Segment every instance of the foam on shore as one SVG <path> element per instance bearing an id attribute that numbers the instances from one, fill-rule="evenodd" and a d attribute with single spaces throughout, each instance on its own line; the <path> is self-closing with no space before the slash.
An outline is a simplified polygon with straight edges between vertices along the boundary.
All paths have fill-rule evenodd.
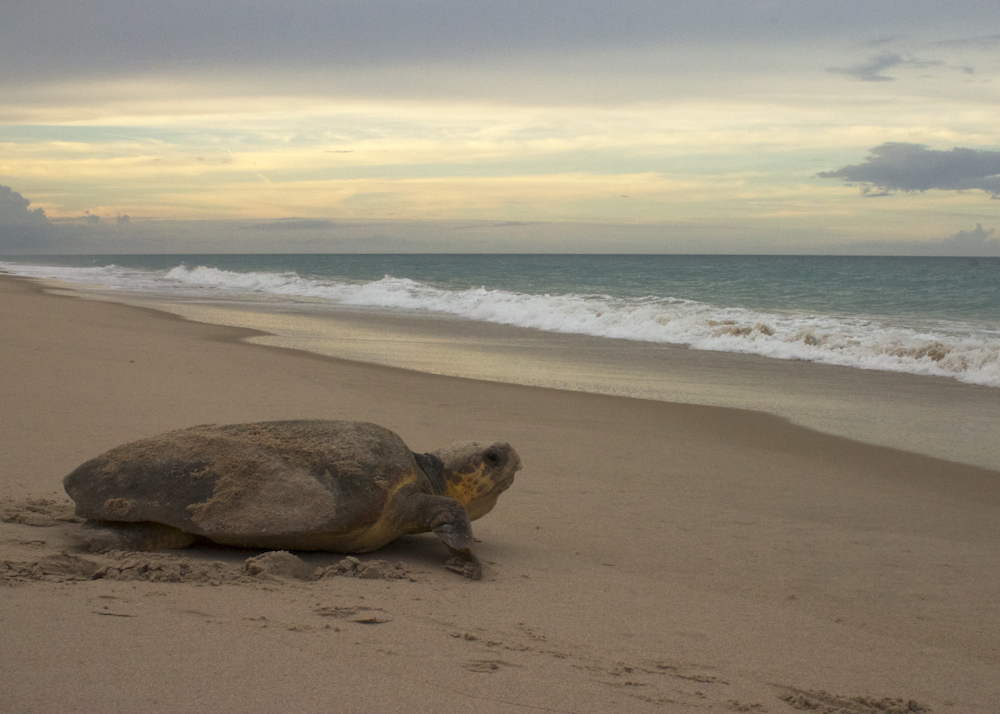
<path id="1" fill-rule="evenodd" d="M 449 315 L 468 320 L 560 333 L 690 347 L 698 350 L 757 355 L 773 359 L 798 360 L 856 368 L 943 377 L 981 386 L 1000 387 L 1000 333 L 988 326 L 957 320 L 895 320 L 884 317 L 752 310 L 666 296 L 617 297 L 603 294 L 539 294 L 484 288 L 456 289 L 389 275 L 377 280 L 364 281 L 322 276 L 306 276 L 293 272 L 233 271 L 199 265 L 179 265 L 162 271 L 114 266 L 74 267 L 7 265 L 7 269 L 22 275 L 51 277 L 132 292 L 140 291 L 178 298 L 233 299 L 271 303 L 282 301 L 337 309 L 347 306 L 408 313 Z"/>

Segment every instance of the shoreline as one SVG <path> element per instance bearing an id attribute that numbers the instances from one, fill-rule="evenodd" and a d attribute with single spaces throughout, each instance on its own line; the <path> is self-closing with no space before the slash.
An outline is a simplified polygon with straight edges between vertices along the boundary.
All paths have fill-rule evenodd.
<path id="1" fill-rule="evenodd" d="M 1000 412 L 1000 388 L 965 384 L 952 379 L 724 352 L 700 351 L 680 346 L 547 332 L 415 312 L 403 316 L 367 309 L 316 310 L 302 304 L 294 305 L 167 299 L 160 295 L 119 292 L 50 280 L 37 281 L 67 295 L 156 310 L 201 323 L 231 326 L 255 332 L 244 339 L 248 343 L 291 349 L 348 361 L 461 378 L 668 402 L 762 411 L 824 433 L 1000 471 L 1000 442 L 993 437 Z"/>
<path id="2" fill-rule="evenodd" d="M 39 285 L 0 276 L 0 356 L 13 378 L 0 387 L 5 410 L 0 415 L 0 575 L 5 701 L 13 710 L 68 711 L 347 711 L 522 712 L 526 709 L 568 712 L 790 712 L 806 707 L 876 714 L 879 702 L 912 700 L 921 711 L 989 714 L 1000 695 L 1000 576 L 994 547 L 1000 536 L 1000 473 L 823 434 L 762 412 L 653 401 L 453 378 L 335 359 L 245 342 L 246 330 L 185 320 L 167 313 L 46 293 Z M 411 536 L 362 558 L 402 563 L 406 579 L 327 578 L 314 580 L 249 575 L 243 563 L 258 552 L 206 547 L 149 554 L 87 554 L 72 538 L 60 479 L 79 463 L 117 444 L 191 424 L 294 418 L 358 418 L 391 427 L 416 452 L 467 439 L 503 439 L 517 448 L 525 467 L 493 512 L 473 524 L 486 577 L 476 584 L 443 569 L 444 552 L 432 536 Z M 329 568 L 342 555 L 301 554 L 310 565 Z"/>

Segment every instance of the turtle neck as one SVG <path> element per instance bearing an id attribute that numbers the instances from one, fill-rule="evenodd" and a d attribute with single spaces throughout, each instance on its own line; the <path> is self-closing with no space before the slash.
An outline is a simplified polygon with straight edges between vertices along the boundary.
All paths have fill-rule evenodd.
<path id="1" fill-rule="evenodd" d="M 444 465 L 440 458 L 430 453 L 423 454 L 413 453 L 418 465 L 427 477 L 431 487 L 432 492 L 437 495 L 444 495 L 446 484 L 444 473 Z"/>

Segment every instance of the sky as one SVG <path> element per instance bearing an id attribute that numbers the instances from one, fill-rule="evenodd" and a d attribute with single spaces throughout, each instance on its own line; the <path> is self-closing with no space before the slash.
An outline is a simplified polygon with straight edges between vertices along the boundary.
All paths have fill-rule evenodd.
<path id="1" fill-rule="evenodd" d="M 0 253 L 379 252 L 565 252 L 1000 255 L 1000 7 L 995 0 L 739 0 L 195 0 L 3 0 L 0 17 Z"/>

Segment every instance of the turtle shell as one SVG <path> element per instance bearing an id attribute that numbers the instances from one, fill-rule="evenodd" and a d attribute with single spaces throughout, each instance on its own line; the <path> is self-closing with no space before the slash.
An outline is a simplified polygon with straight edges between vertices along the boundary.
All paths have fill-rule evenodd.
<path id="1" fill-rule="evenodd" d="M 287 536 L 304 535 L 299 547 L 310 548 L 309 534 L 345 535 L 344 546 L 350 545 L 351 535 L 363 532 L 384 517 L 387 502 L 401 486 L 426 479 L 413 454 L 396 433 L 371 423 L 339 421 L 287 421 L 228 425 L 202 425 L 171 432 L 119 446 L 81 465 L 63 480 L 67 492 L 76 503 L 78 515 L 97 521 L 156 522 L 222 543 L 264 547 L 289 542 Z M 329 547 L 330 543 L 316 542 L 315 548 Z"/>

